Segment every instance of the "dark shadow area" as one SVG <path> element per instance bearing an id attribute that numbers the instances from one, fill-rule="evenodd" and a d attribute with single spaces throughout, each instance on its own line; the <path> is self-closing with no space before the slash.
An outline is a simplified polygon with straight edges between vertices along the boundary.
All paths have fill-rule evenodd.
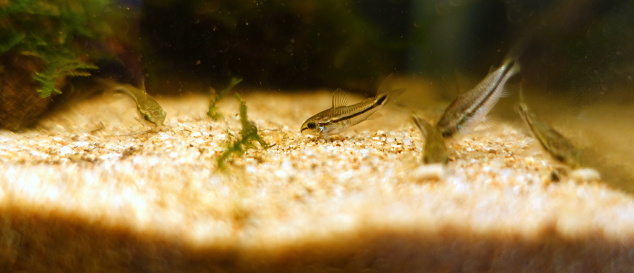
<path id="1" fill-rule="evenodd" d="M 173 238 L 135 233 L 125 228 L 104 227 L 100 223 L 14 208 L 3 208 L 2 213 L 0 251 L 0 271 L 5 272 L 627 272 L 634 267 L 634 238 L 626 237 L 615 240 L 604 237 L 601 232 L 590 230 L 583 236 L 569 239 L 558 234 L 554 226 L 544 227 L 534 239 L 525 239 L 511 232 L 480 234 L 450 226 L 441 231 L 430 232 L 412 227 L 379 228 L 370 226 L 345 235 L 339 234 L 324 240 L 305 241 L 279 248 L 243 249 L 237 244 L 196 248 L 181 243 L 178 238 Z"/>
<path id="2" fill-rule="evenodd" d="M 147 74 L 146 82 L 148 90 L 163 93 L 177 93 L 188 88 L 197 90 L 204 89 L 238 75 L 244 79 L 243 85 L 255 88 L 312 89 L 326 86 L 347 88 L 366 91 L 373 89 L 366 79 L 380 78 L 394 71 L 403 60 L 407 50 L 405 38 L 398 41 L 389 40 L 392 35 L 378 23 L 365 21 L 352 0 L 339 1 L 217 1 L 209 2 L 189 0 L 185 1 L 144 1 L 141 7 L 140 33 L 143 47 L 143 64 Z M 382 18 L 383 20 L 402 21 L 408 17 L 402 15 L 398 17 Z M 396 8 L 402 10 L 406 1 Z"/>

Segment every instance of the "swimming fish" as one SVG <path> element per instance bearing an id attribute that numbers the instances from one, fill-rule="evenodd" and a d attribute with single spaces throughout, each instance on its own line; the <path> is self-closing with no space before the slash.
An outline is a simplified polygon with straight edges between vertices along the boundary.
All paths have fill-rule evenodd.
<path id="1" fill-rule="evenodd" d="M 517 110 L 521 117 L 541 144 L 543 148 L 551 154 L 555 159 L 568 165 L 573 168 L 577 168 L 581 166 L 581 152 L 576 148 L 562 135 L 547 124 L 537 120 L 535 116 L 524 102 L 520 101 Z"/>
<path id="2" fill-rule="evenodd" d="M 137 106 L 138 112 L 148 121 L 158 126 L 162 125 L 165 119 L 166 114 L 162 108 L 155 99 L 146 93 L 144 89 L 140 89 L 128 84 L 123 84 L 115 86 L 115 91 L 122 92 L 128 95 L 133 98 Z"/>
<path id="3" fill-rule="evenodd" d="M 515 58 L 509 58 L 498 68 L 489 74 L 475 87 L 469 91 L 458 96 L 447 108 L 437 123 L 436 126 L 445 138 L 453 136 L 456 133 L 471 128 L 481 121 L 492 108 L 503 94 L 506 82 L 521 69 Z"/>
<path id="4" fill-rule="evenodd" d="M 448 156 L 444 138 L 440 132 L 437 128 L 431 125 L 426 121 L 421 119 L 416 115 L 412 113 L 412 120 L 420 130 L 425 139 L 424 151 L 423 156 L 423 162 L 427 164 L 439 163 L 444 164 L 448 163 L 449 158 Z"/>
<path id="5" fill-rule="evenodd" d="M 332 102 L 332 107 L 317 114 L 307 119 L 301 126 L 300 132 L 315 135 L 320 135 L 329 140 L 329 135 L 338 133 L 349 127 L 364 121 L 376 112 L 393 98 L 401 94 L 406 89 L 392 89 L 392 84 L 393 76 L 389 75 L 380 86 L 375 97 L 368 98 L 358 103 L 346 106 L 346 97 L 339 88 L 333 95 Z"/>

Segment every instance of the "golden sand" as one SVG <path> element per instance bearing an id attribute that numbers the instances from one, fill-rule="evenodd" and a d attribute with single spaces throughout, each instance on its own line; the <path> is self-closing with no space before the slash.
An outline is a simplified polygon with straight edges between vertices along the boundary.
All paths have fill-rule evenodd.
<path id="1" fill-rule="evenodd" d="M 240 133 L 237 102 L 230 96 L 219 104 L 224 117 L 216 122 L 206 117 L 208 98 L 202 95 L 189 95 L 176 98 L 157 98 L 167 111 L 166 127 L 157 129 L 140 119 L 132 101 L 121 95 L 105 94 L 83 101 L 44 120 L 37 130 L 20 133 L 0 132 L 0 211 L 0 272 L 14 272 L 426 272 L 629 272 L 634 266 L 634 198 L 593 177 L 592 171 L 573 173 L 552 161 L 525 129 L 503 121 L 485 130 L 474 132 L 448 142 L 450 161 L 446 167 L 421 164 L 422 142 L 420 133 L 409 121 L 410 112 L 394 107 L 383 108 L 381 116 L 352 128 L 330 141 L 301 135 L 298 128 L 306 118 L 330 105 L 330 91 L 295 94 L 252 92 L 244 95 L 252 119 L 271 148 L 249 150 L 243 157 L 232 157 L 225 172 L 215 165 L 227 142 Z"/>

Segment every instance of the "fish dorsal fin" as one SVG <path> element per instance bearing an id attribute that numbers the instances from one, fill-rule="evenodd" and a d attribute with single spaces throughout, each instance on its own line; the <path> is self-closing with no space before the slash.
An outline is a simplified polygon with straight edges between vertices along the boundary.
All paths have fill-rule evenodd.
<path id="1" fill-rule="evenodd" d="M 341 106 L 345 106 L 348 102 L 348 98 L 345 93 L 342 89 L 338 88 L 338 89 L 334 91 L 332 99 L 332 108 L 333 108 Z"/>

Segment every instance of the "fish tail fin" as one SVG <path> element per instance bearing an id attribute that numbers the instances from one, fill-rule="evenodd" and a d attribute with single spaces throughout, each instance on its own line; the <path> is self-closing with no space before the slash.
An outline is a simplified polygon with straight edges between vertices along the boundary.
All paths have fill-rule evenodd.
<path id="1" fill-rule="evenodd" d="M 504 66 L 507 74 L 511 74 L 512 75 L 516 74 L 521 71 L 521 67 L 519 62 L 517 58 L 511 57 L 506 57 L 504 60 L 502 65 Z"/>
<path id="2" fill-rule="evenodd" d="M 505 55 L 505 60 L 511 59 L 516 60 L 523 54 L 530 45 L 534 37 L 533 37 L 532 33 L 527 33 L 513 43 L 512 46 L 508 51 L 506 57 Z"/>
<path id="3" fill-rule="evenodd" d="M 505 70 L 503 78 L 505 77 L 508 79 L 512 77 L 521 71 L 521 67 L 518 60 L 516 59 L 511 58 L 509 59 L 505 59 L 502 66 L 504 66 Z M 505 87 L 507 86 L 502 86 L 503 88 L 500 93 L 499 97 L 506 97 L 510 96 L 511 92 Z"/>
<path id="4" fill-rule="evenodd" d="M 376 97 L 378 104 L 384 104 L 386 103 L 390 100 L 395 98 L 401 95 L 405 90 L 405 88 L 393 89 L 393 81 L 394 77 L 393 74 L 389 74 L 383 81 L 379 87 Z"/>
<path id="5" fill-rule="evenodd" d="M 516 41 L 508 51 L 503 60 L 502 64 L 508 72 L 514 74 L 520 71 L 519 60 L 520 56 L 522 55 L 526 48 L 530 40 L 530 36 L 526 36 Z"/>
<path id="6" fill-rule="evenodd" d="M 525 103 L 525 99 L 523 89 L 524 81 L 521 81 L 519 85 L 519 92 L 518 90 L 519 96 L 519 103 Z"/>
<path id="7" fill-rule="evenodd" d="M 519 102 L 517 106 L 516 105 L 516 110 L 517 112 L 524 121 L 528 124 L 532 123 L 532 121 L 536 119 L 534 115 L 528 106 L 525 99 L 523 91 L 522 84 L 520 84 L 519 97 Z"/>
<path id="8" fill-rule="evenodd" d="M 411 115 L 411 119 L 413 122 L 419 129 L 424 138 L 426 138 L 429 133 L 432 129 L 430 123 L 425 120 L 421 119 L 417 114 L 413 113 Z"/>

